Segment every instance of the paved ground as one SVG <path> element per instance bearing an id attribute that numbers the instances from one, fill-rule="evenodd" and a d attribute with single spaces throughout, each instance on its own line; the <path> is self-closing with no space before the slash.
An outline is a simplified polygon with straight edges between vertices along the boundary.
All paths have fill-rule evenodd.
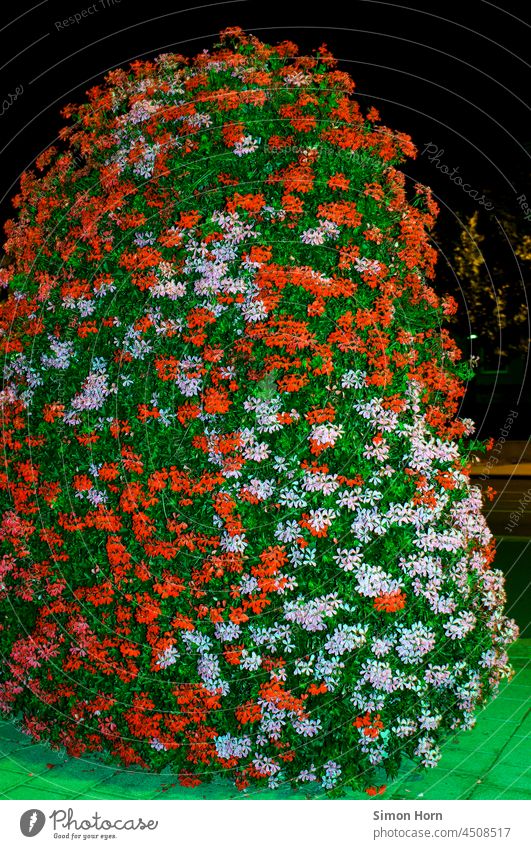
<path id="1" fill-rule="evenodd" d="M 419 771 L 413 768 L 404 768 L 398 779 L 389 786 L 384 798 L 401 799 L 531 799 L 531 640 L 519 640 L 510 651 L 515 673 L 513 679 L 502 687 L 498 698 L 480 713 L 476 727 L 447 742 L 441 761 L 436 769 Z M 188 790 L 178 787 L 171 775 L 157 775 L 115 770 L 88 760 L 66 758 L 42 745 L 32 743 L 8 721 L 0 725 L 0 796 L 6 799 L 63 799 L 222 799 L 237 798 L 230 785 L 219 784 Z M 303 794 L 280 790 L 247 795 L 248 798 L 304 798 Z M 368 798 L 351 793 L 348 798 Z"/>
<path id="2" fill-rule="evenodd" d="M 481 457 L 481 462 L 476 462 L 472 467 L 473 482 L 480 485 L 483 490 L 490 486 L 497 492 L 493 502 L 486 501 L 485 514 L 490 527 L 494 534 L 498 536 L 506 535 L 524 537 L 531 537 L 531 441 L 509 441 L 495 445 L 491 452 Z"/>
<path id="3" fill-rule="evenodd" d="M 491 530 L 496 536 L 519 537 L 531 538 L 531 477 L 520 477 L 514 476 L 510 478 L 490 477 L 485 481 L 474 479 L 474 483 L 479 484 L 483 491 L 490 486 L 497 492 L 492 502 L 485 499 L 484 514 Z"/>

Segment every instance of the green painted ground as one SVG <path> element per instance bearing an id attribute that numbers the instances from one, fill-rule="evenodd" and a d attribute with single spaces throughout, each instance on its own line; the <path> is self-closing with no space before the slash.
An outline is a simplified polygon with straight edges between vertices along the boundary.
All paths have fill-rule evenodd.
<path id="1" fill-rule="evenodd" d="M 404 769 L 398 780 L 389 786 L 383 798 L 400 799 L 531 799 L 531 639 L 517 641 L 511 651 L 511 659 L 516 673 L 511 682 L 502 686 L 499 697 L 480 713 L 476 727 L 470 732 L 461 733 L 458 740 L 451 740 L 445 745 L 443 757 L 437 768 L 430 770 Z M 214 784 L 188 791 L 175 784 L 172 775 L 156 775 L 114 769 L 86 759 L 67 758 L 43 745 L 33 743 L 10 722 L 0 724 L 0 796 L 5 799 L 173 799 L 220 799 L 241 798 L 230 785 Z M 272 799 L 306 798 L 303 793 L 296 794 L 284 789 L 245 795 L 249 798 Z M 368 798 L 349 793 L 347 798 Z"/>

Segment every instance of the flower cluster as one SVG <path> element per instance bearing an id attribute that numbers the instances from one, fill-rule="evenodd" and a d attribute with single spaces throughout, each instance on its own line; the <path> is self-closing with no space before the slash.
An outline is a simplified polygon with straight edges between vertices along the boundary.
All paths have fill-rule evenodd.
<path id="1" fill-rule="evenodd" d="M 243 790 L 248 784 L 310 786 L 333 793 L 345 783 L 378 795 L 406 756 L 433 767 L 446 734 L 473 725 L 475 711 L 510 673 L 506 650 L 517 629 L 503 614 L 503 579 L 493 566 L 494 548 L 468 468 L 470 422 L 456 415 L 468 369 L 442 322 L 456 305 L 430 287 L 436 257 L 428 236 L 438 210 L 427 188 L 415 185 L 408 200 L 400 161 L 416 154 L 409 137 L 381 126 L 374 107 L 365 115 L 352 95 L 354 84 L 324 47 L 305 57 L 288 41 L 272 47 L 230 29 L 214 49 L 191 59 L 169 53 L 110 72 L 83 105 L 64 108 L 68 125 L 22 180 L 14 218 L 6 226 L 0 317 L 3 387 L 0 393 L 4 462 L 0 480 L 1 709 L 20 716 L 27 733 L 79 756 L 89 752 L 158 772 L 169 765 L 186 787 L 224 772 Z"/>

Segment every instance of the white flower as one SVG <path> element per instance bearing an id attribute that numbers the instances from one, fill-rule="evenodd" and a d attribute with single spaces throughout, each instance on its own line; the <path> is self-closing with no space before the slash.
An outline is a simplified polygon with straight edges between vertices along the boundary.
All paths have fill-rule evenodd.
<path id="1" fill-rule="evenodd" d="M 315 442 L 319 445 L 330 447 L 334 445 L 339 437 L 343 435 L 344 429 L 342 425 L 326 424 L 322 423 L 313 427 L 309 437 L 310 440 Z"/>
<path id="2" fill-rule="evenodd" d="M 348 370 L 343 375 L 341 379 L 341 384 L 343 388 L 351 388 L 360 389 L 365 386 L 365 379 L 367 375 L 365 371 L 359 370 Z"/>
<path id="3" fill-rule="evenodd" d="M 360 548 L 355 548 L 351 549 L 337 549 L 337 553 L 333 558 L 341 569 L 346 572 L 354 571 L 357 567 L 361 566 L 363 560 L 363 556 Z"/>
<path id="4" fill-rule="evenodd" d="M 240 157 L 251 153 L 257 150 L 260 140 L 258 139 L 253 139 L 253 137 L 249 135 L 245 135 L 243 139 L 237 142 L 234 146 L 233 151 L 236 155 Z"/>

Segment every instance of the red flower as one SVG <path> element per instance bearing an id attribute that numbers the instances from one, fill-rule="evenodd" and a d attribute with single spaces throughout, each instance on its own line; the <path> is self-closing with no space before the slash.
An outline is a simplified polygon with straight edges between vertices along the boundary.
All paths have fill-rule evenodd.
<path id="1" fill-rule="evenodd" d="M 396 612 L 404 608 L 406 603 L 406 596 L 402 591 L 397 590 L 391 593 L 381 595 L 375 598 L 373 605 L 376 610 L 386 612 Z"/>
<path id="2" fill-rule="evenodd" d="M 378 787 L 375 786 L 371 786 L 365 789 L 365 792 L 370 796 L 383 795 L 386 789 L 387 785 L 383 784 Z"/>

